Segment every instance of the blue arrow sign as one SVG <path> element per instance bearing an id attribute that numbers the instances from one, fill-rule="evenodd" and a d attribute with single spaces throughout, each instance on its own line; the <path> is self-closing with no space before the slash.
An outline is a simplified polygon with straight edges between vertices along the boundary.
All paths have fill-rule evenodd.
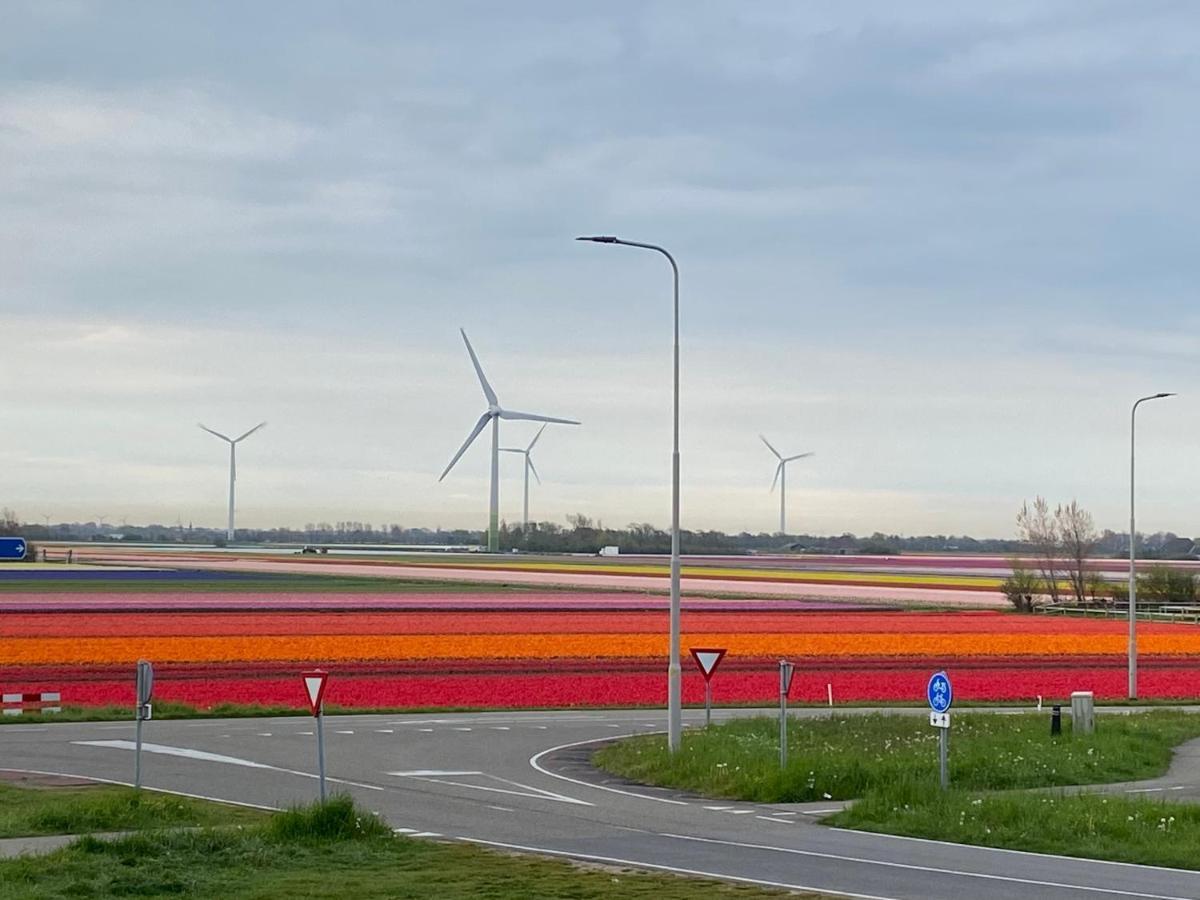
<path id="1" fill-rule="evenodd" d="M 929 681 L 927 689 L 927 697 L 930 708 L 937 713 L 945 713 L 950 709 L 953 697 L 951 682 L 943 670 L 932 675 Z"/>
<path id="2" fill-rule="evenodd" d="M 25 539 L 17 537 L 0 537 L 0 560 L 21 560 L 25 558 L 26 552 L 26 543 Z"/>

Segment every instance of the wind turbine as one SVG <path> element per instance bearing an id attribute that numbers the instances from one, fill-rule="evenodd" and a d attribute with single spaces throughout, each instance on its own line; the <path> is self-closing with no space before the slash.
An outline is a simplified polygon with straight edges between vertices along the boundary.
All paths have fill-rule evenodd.
<path id="1" fill-rule="evenodd" d="M 788 457 L 783 457 L 761 433 L 760 438 L 767 447 L 776 457 L 779 461 L 771 487 L 772 492 L 778 482 L 780 485 L 780 534 L 787 534 L 786 525 L 786 464 L 792 461 L 813 456 L 812 452 L 803 453 Z"/>
<path id="2" fill-rule="evenodd" d="M 531 451 L 546 428 L 544 423 L 526 449 L 514 448 L 500 448 L 500 452 L 509 452 L 523 454 L 524 458 L 524 493 L 523 530 L 527 531 L 529 523 L 529 475 L 531 471 L 540 485 L 540 477 L 536 471 L 531 458 Z"/>
<path id="3" fill-rule="evenodd" d="M 496 394 L 488 382 L 464 329 L 459 328 L 489 407 L 479 419 L 472 431 L 439 478 L 439 482 L 443 480 L 472 443 L 490 422 L 492 439 L 489 526 L 488 535 L 488 552 L 497 552 L 499 548 L 499 443 L 498 424 L 500 419 L 538 421 L 536 422 L 578 425 L 577 421 L 509 410 L 501 407 Z"/>
<path id="4" fill-rule="evenodd" d="M 236 445 L 267 424 L 265 420 L 236 438 L 231 438 L 200 423 L 197 425 L 203 430 L 229 443 L 230 451 L 229 500 L 228 511 L 227 540 L 232 542 L 235 537 L 234 515 L 235 503 L 236 457 Z"/>

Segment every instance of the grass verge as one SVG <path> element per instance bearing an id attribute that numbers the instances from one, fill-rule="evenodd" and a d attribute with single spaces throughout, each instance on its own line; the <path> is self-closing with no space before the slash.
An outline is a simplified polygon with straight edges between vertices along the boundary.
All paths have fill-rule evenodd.
<path id="1" fill-rule="evenodd" d="M 242 807 L 198 801 L 188 798 L 115 786 L 101 785 L 73 787 L 17 787 L 0 783 L 0 838 L 40 835 L 81 834 L 90 832 L 129 831 L 160 827 L 190 827 L 260 823 L 265 816 L 260 811 Z"/>
<path id="2" fill-rule="evenodd" d="M 765 718 L 744 719 L 685 733 L 682 751 L 672 756 L 662 735 L 636 737 L 601 749 L 594 760 L 598 766 L 633 780 L 696 791 L 707 796 L 736 798 L 761 802 L 800 802 L 824 799 L 853 799 L 901 785 L 936 786 L 937 733 L 922 716 L 866 714 L 828 718 L 792 718 L 789 723 L 789 765 L 785 771 L 778 768 L 778 720 Z M 971 791 L 1050 787 L 1142 779 L 1161 775 L 1168 767 L 1175 745 L 1200 735 L 1200 717 L 1172 710 L 1102 717 L 1093 736 L 1072 736 L 1069 722 L 1059 737 L 1050 736 L 1048 714 L 955 714 L 951 738 L 950 771 L 952 784 Z"/>
<path id="3" fill-rule="evenodd" d="M 115 841 L 85 838 L 51 855 L 0 862 L 0 898 L 97 898 L 127 896 L 151 897 L 294 898 L 444 898 L 450 900 L 484 897 L 500 900 L 534 897 L 589 898 L 646 898 L 652 900 L 693 900 L 697 897 L 769 898 L 784 895 L 753 888 L 616 870 L 585 870 L 569 863 L 498 854 L 465 844 L 438 843 L 395 837 L 379 819 L 355 807 L 348 798 L 335 798 L 323 806 L 308 807 L 273 816 L 266 824 L 235 829 L 146 833 Z"/>

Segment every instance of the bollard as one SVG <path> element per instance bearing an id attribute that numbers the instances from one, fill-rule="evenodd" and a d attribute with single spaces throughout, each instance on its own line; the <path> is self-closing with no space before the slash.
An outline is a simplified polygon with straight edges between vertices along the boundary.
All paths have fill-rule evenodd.
<path id="1" fill-rule="evenodd" d="M 1051 725 L 1050 732 L 1052 736 L 1061 735 L 1062 725 L 1061 706 L 1055 704 L 1052 708 Z"/>

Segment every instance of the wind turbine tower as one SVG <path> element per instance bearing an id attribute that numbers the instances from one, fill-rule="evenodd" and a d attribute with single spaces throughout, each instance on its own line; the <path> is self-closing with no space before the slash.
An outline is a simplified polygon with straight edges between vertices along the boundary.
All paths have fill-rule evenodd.
<path id="1" fill-rule="evenodd" d="M 523 454 L 524 460 L 524 496 L 523 519 L 523 530 L 527 532 L 529 524 L 529 475 L 531 471 L 540 485 L 540 478 L 532 461 L 531 452 L 546 427 L 544 423 L 535 436 L 526 448 L 500 448 L 500 452 L 507 452 Z"/>
<path id="2" fill-rule="evenodd" d="M 803 453 L 788 457 L 783 457 L 761 433 L 760 438 L 770 451 L 779 460 L 770 490 L 774 490 L 776 483 L 780 485 L 780 534 L 787 534 L 786 523 L 786 467 L 787 463 L 800 459 L 814 456 L 812 452 Z"/>
<path id="3" fill-rule="evenodd" d="M 236 445 L 266 425 L 265 420 L 236 438 L 231 438 L 206 426 L 202 423 L 198 424 L 201 429 L 229 443 L 230 454 L 229 495 L 228 509 L 227 540 L 232 543 L 235 538 L 235 493 L 236 471 Z"/>
<path id="4" fill-rule="evenodd" d="M 439 482 L 443 480 L 479 434 L 491 423 L 491 465 L 488 546 L 489 553 L 499 551 L 499 420 L 525 420 L 557 424 L 580 425 L 578 421 L 545 416 L 501 408 L 496 394 L 488 382 L 472 346 L 463 329 L 459 329 L 464 341 L 488 404 L 487 410 L 482 414 L 472 431 L 439 478 Z"/>

